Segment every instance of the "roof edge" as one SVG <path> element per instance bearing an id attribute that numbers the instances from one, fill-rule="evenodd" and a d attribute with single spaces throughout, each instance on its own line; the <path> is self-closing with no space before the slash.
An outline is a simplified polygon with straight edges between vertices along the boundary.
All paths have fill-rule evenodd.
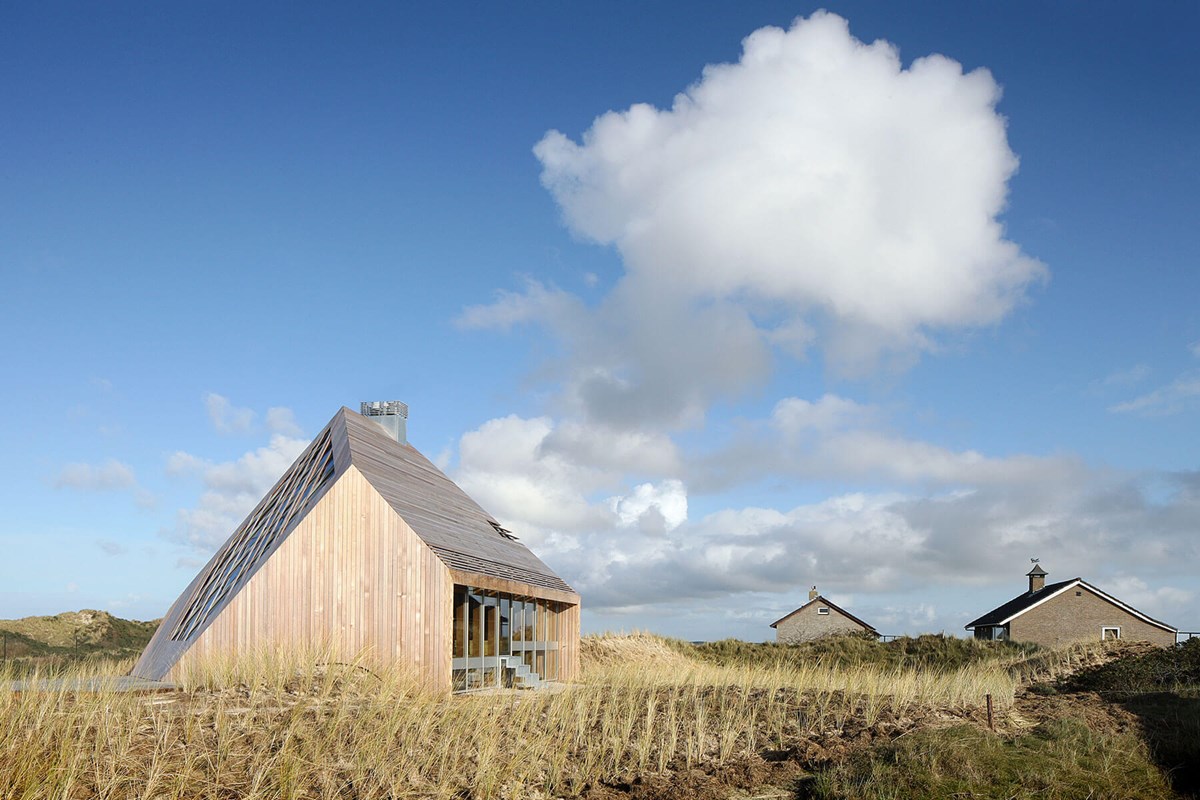
<path id="1" fill-rule="evenodd" d="M 776 628 L 781 623 L 810 606 L 820 601 L 825 605 L 837 610 L 841 614 L 846 617 L 861 625 L 869 631 L 879 635 L 878 631 L 874 627 L 850 613 L 836 604 L 823 597 L 821 594 L 810 600 L 778 620 L 770 624 L 770 628 Z"/>
<path id="2" fill-rule="evenodd" d="M 1060 588 L 1003 619 L 985 627 L 1006 625 L 1016 618 L 1058 596 L 1064 592 L 1077 586 L 1083 586 L 1110 603 L 1145 622 L 1170 632 L 1177 633 L 1178 629 L 1151 617 L 1139 611 L 1128 604 L 1110 595 L 1079 577 L 1066 582 Z M 988 612 L 964 626 L 965 630 L 973 630 L 978 622 L 992 612 Z"/>

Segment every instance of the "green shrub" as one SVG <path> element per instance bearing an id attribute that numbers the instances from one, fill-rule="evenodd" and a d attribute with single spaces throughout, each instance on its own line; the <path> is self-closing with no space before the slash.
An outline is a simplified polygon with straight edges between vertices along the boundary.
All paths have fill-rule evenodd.
<path id="1" fill-rule="evenodd" d="M 1174 796 L 1164 777 L 1151 761 L 1146 747 L 1133 735 L 1102 736 L 1077 720 L 1059 720 L 1038 726 L 1028 734 L 1010 739 L 965 725 L 913 734 L 859 753 L 846 762 L 818 772 L 803 789 L 808 797 L 853 800 L 880 800 L 896 798 L 1025 798 L 1043 800 L 1166 798 Z"/>
<path id="2" fill-rule="evenodd" d="M 885 669 L 906 668 L 951 670 L 984 663 L 1013 660 L 1026 657 L 1040 650 L 1036 645 L 1003 641 L 988 642 L 935 634 L 898 638 L 884 643 L 869 635 L 849 634 L 823 638 L 798 644 L 752 643 L 732 639 L 695 644 L 675 640 L 672 645 L 687 655 L 717 664 L 734 666 L 749 665 L 771 666 L 820 663 L 841 667 L 870 666 Z"/>
<path id="3" fill-rule="evenodd" d="M 1107 663 L 1083 669 L 1062 680 L 1060 688 L 1071 691 L 1103 691 L 1130 692 L 1176 691 L 1200 687 L 1200 638 L 1194 638 L 1175 648 L 1157 648 L 1151 651 L 1135 655 L 1126 655 Z"/>

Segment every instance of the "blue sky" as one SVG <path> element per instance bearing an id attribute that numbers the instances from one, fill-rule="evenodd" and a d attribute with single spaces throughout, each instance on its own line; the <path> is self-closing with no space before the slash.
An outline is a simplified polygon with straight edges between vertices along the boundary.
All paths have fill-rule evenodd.
<path id="1" fill-rule="evenodd" d="M 337 408 L 364 400 L 401 399 L 410 404 L 409 438 L 584 594 L 586 630 L 641 628 L 689 638 L 768 638 L 767 624 L 803 602 L 811 584 L 887 633 L 950 631 L 1020 591 L 1032 556 L 1057 580 L 1079 575 L 1181 629 L 1199 629 L 1200 270 L 1197 11 L 1188 4 L 845 4 L 761 4 L 550 4 L 327 8 L 308 4 L 12 5 L 0 10 L 0 437 L 7 455 L 0 478 L 0 617 L 97 607 L 140 619 L 160 616 L 202 563 Z"/>

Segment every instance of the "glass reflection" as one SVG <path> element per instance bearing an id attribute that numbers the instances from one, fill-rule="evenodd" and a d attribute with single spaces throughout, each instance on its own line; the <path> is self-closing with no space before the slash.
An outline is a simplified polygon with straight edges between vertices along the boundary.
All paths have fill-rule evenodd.
<path id="1" fill-rule="evenodd" d="M 460 585 L 455 585 L 452 620 L 453 628 L 452 661 L 454 691 L 464 691 L 496 687 L 535 688 L 546 682 L 560 678 L 559 639 L 560 627 L 559 616 L 567 606 L 553 601 Z"/>

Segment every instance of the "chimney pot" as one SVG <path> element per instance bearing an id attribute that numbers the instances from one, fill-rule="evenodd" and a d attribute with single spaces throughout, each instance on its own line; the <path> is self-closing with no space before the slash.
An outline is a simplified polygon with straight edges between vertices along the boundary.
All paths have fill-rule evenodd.
<path id="1" fill-rule="evenodd" d="M 402 444 L 406 444 L 406 421 L 408 414 L 408 407 L 403 401 L 385 401 L 363 402 L 360 405 L 360 414 L 377 422 L 394 439 Z"/>
<path id="2" fill-rule="evenodd" d="M 816 585 L 813 585 L 810 590 L 808 596 L 809 601 L 815 600 L 819 595 Z"/>
<path id="3" fill-rule="evenodd" d="M 1033 567 L 1027 575 L 1029 579 L 1029 593 L 1041 590 L 1045 585 L 1045 577 L 1048 573 L 1036 562 Z"/>

